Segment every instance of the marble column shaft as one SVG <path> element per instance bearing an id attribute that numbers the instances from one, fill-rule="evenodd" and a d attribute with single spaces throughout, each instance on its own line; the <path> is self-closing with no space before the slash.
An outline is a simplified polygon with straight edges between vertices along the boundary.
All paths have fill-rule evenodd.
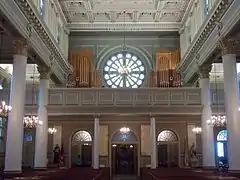
<path id="1" fill-rule="evenodd" d="M 151 117 L 150 120 L 150 132 L 151 132 L 150 136 L 151 140 L 150 139 L 151 145 L 151 151 L 152 149 L 151 158 L 151 169 L 156 169 L 157 165 L 157 161 L 156 148 L 156 121 L 154 117 Z"/>
<path id="2" fill-rule="evenodd" d="M 13 42 L 14 44 L 14 53 L 15 53 L 13 61 L 13 71 L 11 81 L 10 101 L 9 105 L 12 105 L 12 110 L 9 114 L 7 128 L 7 139 L 6 143 L 5 164 L 4 171 L 7 173 L 17 173 L 22 171 L 22 166 L 23 132 L 24 127 L 23 122 L 25 102 L 26 77 L 27 57 L 27 43 L 23 40 L 17 40 Z"/>
<path id="3" fill-rule="evenodd" d="M 207 124 L 207 120 L 210 120 L 212 115 L 211 103 L 211 93 L 209 79 L 209 72 L 211 71 L 212 65 L 210 64 L 206 64 L 200 68 L 200 79 L 199 84 L 201 91 L 201 99 L 203 107 L 202 108 L 201 124 L 202 128 L 202 134 L 201 132 L 202 140 L 202 147 L 203 163 L 203 167 L 206 168 L 214 168 L 215 166 L 215 148 L 214 143 L 215 145 L 214 137 L 213 126 Z"/>
<path id="4" fill-rule="evenodd" d="M 239 88 L 237 72 L 236 63 L 236 55 L 234 49 L 234 44 L 233 40 L 225 39 L 220 42 L 222 46 L 222 57 L 223 61 L 224 77 L 224 83 L 225 105 L 227 122 L 228 140 L 227 145 L 228 143 L 227 149 L 228 147 L 228 156 L 229 170 L 240 170 L 240 145 L 239 147 L 240 141 L 240 135 L 239 126 L 240 128 L 239 113 L 238 109 L 239 107 Z"/>
<path id="5" fill-rule="evenodd" d="M 42 125 L 37 126 L 36 129 L 35 146 L 34 165 L 34 169 L 46 169 L 48 160 L 47 159 L 48 139 L 48 115 L 47 111 L 48 99 L 49 79 L 49 68 L 42 67 L 38 67 L 38 70 L 40 74 L 39 90 L 38 103 L 38 117 L 41 122 L 42 120 Z"/>
<path id="6" fill-rule="evenodd" d="M 96 117 L 94 119 L 94 144 L 93 149 L 94 147 L 93 154 L 93 168 L 95 169 L 99 169 L 99 152 L 100 146 L 99 148 L 100 144 L 100 132 L 99 119 L 100 118 Z"/>

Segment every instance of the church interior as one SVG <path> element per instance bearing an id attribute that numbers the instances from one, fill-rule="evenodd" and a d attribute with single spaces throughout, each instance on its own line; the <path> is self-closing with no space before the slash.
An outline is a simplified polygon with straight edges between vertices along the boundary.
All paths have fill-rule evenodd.
<path id="1" fill-rule="evenodd" d="M 203 180 L 225 178 L 236 179 L 240 178 L 240 130 L 239 80 L 240 70 L 240 0 L 31 0 L 0 0 L 0 149 L 0 177 L 12 179 L 20 178 L 25 179 L 31 178 L 49 180 L 80 179 L 84 175 L 86 180 L 132 180 L 136 179 L 149 180 L 172 180 L 177 178 Z"/>

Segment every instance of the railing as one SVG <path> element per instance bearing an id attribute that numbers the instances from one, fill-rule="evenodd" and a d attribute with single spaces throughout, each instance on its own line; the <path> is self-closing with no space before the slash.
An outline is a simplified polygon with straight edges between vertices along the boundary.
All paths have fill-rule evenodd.
<path id="1" fill-rule="evenodd" d="M 179 106 L 194 105 L 201 105 L 201 101 L 200 90 L 199 88 L 148 88 L 130 89 L 126 89 L 96 88 L 54 88 L 49 90 L 49 106 L 56 106 L 92 106 L 116 106 L 120 107 L 125 106 L 125 107 L 132 106 L 132 107 L 139 106 L 168 106 L 175 105 Z"/>
<path id="2" fill-rule="evenodd" d="M 99 88 L 50 88 L 49 91 L 49 105 L 74 105 L 83 106 L 96 105 L 94 106 L 101 105 L 151 105 L 182 105 L 201 104 L 200 88 L 151 88 L 129 89 L 121 89 Z M 215 105 L 217 104 L 224 105 L 224 90 L 219 90 L 217 92 L 212 90 L 212 104 Z M 38 92 L 36 88 L 35 93 L 33 98 L 32 95 L 32 90 L 26 90 L 26 96 L 25 105 L 37 104 L 38 100 Z M 5 100 L 3 101 L 9 102 L 10 90 L 0 90 L 0 101 Z"/>

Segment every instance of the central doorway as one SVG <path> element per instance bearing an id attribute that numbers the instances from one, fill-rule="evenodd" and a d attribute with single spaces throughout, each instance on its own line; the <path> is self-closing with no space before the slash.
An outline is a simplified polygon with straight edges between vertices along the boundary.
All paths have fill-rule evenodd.
<path id="1" fill-rule="evenodd" d="M 111 143 L 111 171 L 113 175 L 134 175 L 138 173 L 138 140 L 135 134 L 128 128 L 122 128 L 112 136 Z"/>

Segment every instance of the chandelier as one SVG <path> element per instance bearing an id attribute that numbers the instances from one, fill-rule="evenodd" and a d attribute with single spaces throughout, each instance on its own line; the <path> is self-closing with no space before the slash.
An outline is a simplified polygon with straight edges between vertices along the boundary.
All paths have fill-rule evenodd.
<path id="1" fill-rule="evenodd" d="M 226 116 L 224 115 L 212 115 L 210 120 L 207 120 L 207 123 L 208 125 L 219 126 L 219 127 L 227 125 L 226 124 Z"/>
<path id="2" fill-rule="evenodd" d="M 120 130 L 120 132 L 125 134 L 129 132 L 130 132 L 130 128 L 124 127 L 123 126 Z"/>
<path id="3" fill-rule="evenodd" d="M 194 133 L 199 134 L 202 132 L 202 128 L 200 127 L 194 127 L 192 130 Z"/>
<path id="4" fill-rule="evenodd" d="M 55 134 L 57 131 L 57 129 L 55 128 L 48 128 L 48 133 L 51 134 Z"/>
<path id="5" fill-rule="evenodd" d="M 207 119 L 206 121 L 208 125 L 214 126 L 221 127 L 226 125 L 226 117 L 225 115 L 221 115 L 221 113 L 219 113 L 219 100 L 218 85 L 216 78 L 217 78 L 217 73 L 216 75 L 217 71 L 216 66 L 218 65 L 214 64 L 214 70 L 215 76 L 214 74 L 215 78 L 214 76 L 215 80 L 215 85 L 216 97 L 216 101 L 217 113 L 216 115 L 212 115 L 211 118 L 212 119 Z"/>
<path id="6" fill-rule="evenodd" d="M 37 116 L 36 116 L 30 115 L 32 116 L 25 116 L 24 119 L 24 127 L 26 128 L 30 128 L 28 129 L 34 128 L 38 126 L 43 124 L 43 122 L 39 120 Z"/>
<path id="7" fill-rule="evenodd" d="M 12 110 L 12 107 L 6 104 L 5 101 L 2 101 L 1 105 L 0 106 L 0 117 L 6 117 L 4 118 L 8 117 L 8 113 Z"/>

